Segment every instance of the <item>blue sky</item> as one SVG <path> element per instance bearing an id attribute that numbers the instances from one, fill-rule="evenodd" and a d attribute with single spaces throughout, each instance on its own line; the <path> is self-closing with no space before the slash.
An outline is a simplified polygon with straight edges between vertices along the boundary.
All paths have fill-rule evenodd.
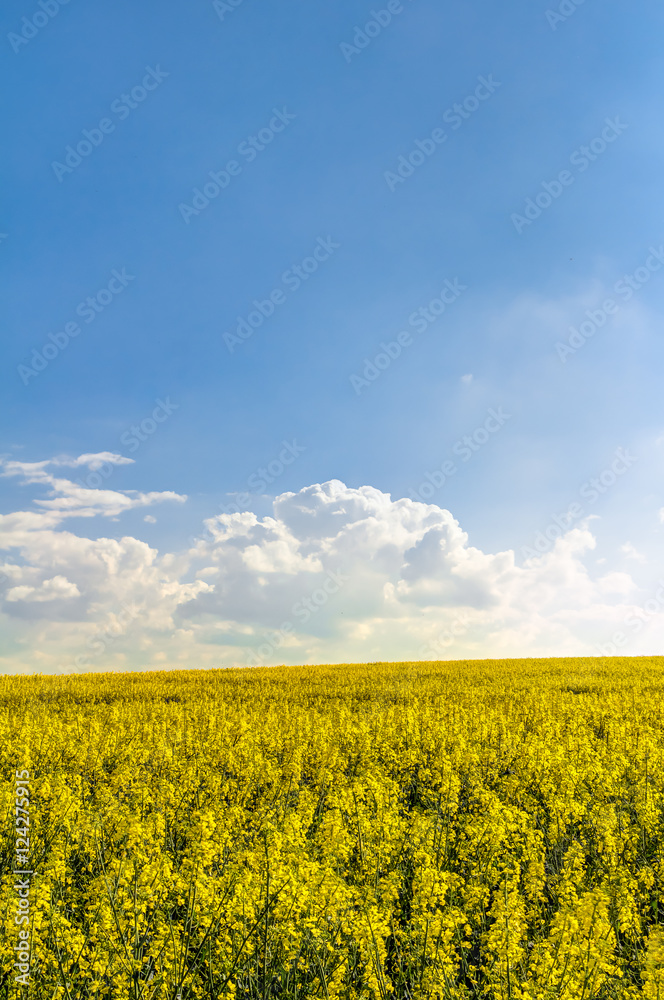
<path id="1" fill-rule="evenodd" d="M 421 658 L 423 643 L 463 618 L 469 622 L 439 656 L 594 654 L 622 629 L 616 652 L 659 652 L 664 631 L 654 602 L 641 628 L 623 629 L 626 616 L 655 598 L 662 569 L 662 326 L 664 267 L 661 7 L 647 0 L 637 10 L 616 2 L 509 3 L 296 3 L 267 9 L 254 1 L 132 5 L 25 0 L 2 9 L 4 150 L 0 251 L 5 281 L 0 557 L 4 575 L 2 670 L 9 672 L 273 662 Z M 302 623 L 293 607 L 338 568 L 345 543 L 331 528 L 307 534 L 314 504 L 360 535 L 352 578 Z M 130 591 L 135 615 L 88 655 Z M 557 539 L 533 543 L 574 502 L 582 507 Z M 509 581 L 493 563 L 505 551 L 513 553 Z M 243 341 L 235 331 L 252 314 L 256 329 Z M 524 596 L 542 586 L 549 596 L 532 607 Z M 443 556 L 458 543 L 459 564 Z M 595 499 L 589 481 L 604 474 Z"/>

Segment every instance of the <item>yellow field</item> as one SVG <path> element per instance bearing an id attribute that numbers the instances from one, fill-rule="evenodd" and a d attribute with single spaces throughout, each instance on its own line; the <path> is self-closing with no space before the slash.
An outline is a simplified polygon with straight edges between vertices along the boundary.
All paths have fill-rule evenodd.
<path id="1" fill-rule="evenodd" d="M 0 997 L 174 1000 L 189 998 L 545 998 L 664 997 L 664 724 L 664 657 L 383 664 L 44 677 L 0 677 L 3 833 L 1 858 Z M 18 988 L 19 961 L 30 926 L 29 989 Z M 29 812 L 29 848 L 17 856 L 18 818 Z M 17 878 L 29 881 L 29 892 L 18 895 Z"/>

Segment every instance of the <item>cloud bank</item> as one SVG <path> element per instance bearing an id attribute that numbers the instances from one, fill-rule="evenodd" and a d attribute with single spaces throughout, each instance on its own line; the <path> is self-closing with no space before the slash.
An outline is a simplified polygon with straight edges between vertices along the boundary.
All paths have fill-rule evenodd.
<path id="1" fill-rule="evenodd" d="M 187 497 L 176 493 L 86 489 L 63 477 L 61 470 L 131 462 L 119 455 L 102 453 L 33 463 L 1 461 L 1 474 L 49 493 L 35 499 L 31 509 L 0 515 L 0 596 L 5 640 L 0 662 L 3 672 L 73 672 L 87 670 L 190 668 L 259 664 L 597 654 L 596 643 L 609 636 L 635 607 L 636 584 L 628 574 L 587 566 L 596 541 L 586 520 L 563 534 L 546 554 L 517 566 L 513 550 L 489 554 L 473 547 L 453 514 L 435 505 L 392 497 L 368 485 L 351 489 L 336 479 L 282 494 L 274 499 L 272 515 L 260 517 L 250 511 L 207 518 L 195 545 L 163 554 L 135 536 L 84 538 L 71 528 L 75 517 L 117 519 L 124 511 L 166 502 L 185 503 Z"/>

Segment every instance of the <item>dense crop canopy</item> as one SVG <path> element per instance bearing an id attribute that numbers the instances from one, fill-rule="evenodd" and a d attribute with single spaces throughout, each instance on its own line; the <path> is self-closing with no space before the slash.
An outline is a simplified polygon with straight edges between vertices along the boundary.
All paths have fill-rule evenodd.
<path id="1" fill-rule="evenodd" d="M 28 770 L 30 901 L 30 998 L 163 1000 L 217 998 L 487 998 L 523 1000 L 664 997 L 664 657 L 347 665 L 0 679 L 0 745 L 4 825 L 1 860 L 0 997 L 21 996 L 15 981 L 16 912 L 15 773 Z"/>

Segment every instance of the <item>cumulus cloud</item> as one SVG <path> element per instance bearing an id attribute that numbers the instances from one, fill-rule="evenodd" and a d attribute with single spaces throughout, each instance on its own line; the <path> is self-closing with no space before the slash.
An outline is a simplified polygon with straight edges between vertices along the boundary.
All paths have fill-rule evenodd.
<path id="1" fill-rule="evenodd" d="M 115 516 L 133 508 L 170 500 L 182 503 L 187 497 L 172 492 L 150 493 L 85 489 L 48 471 L 49 467 L 98 467 L 100 461 L 123 465 L 127 460 L 108 452 L 71 458 L 64 457 L 37 463 L 0 461 L 1 475 L 20 477 L 22 484 L 48 488 L 51 499 L 34 499 L 35 508 L 0 515 L 0 551 L 6 557 L 0 567 L 0 594 L 7 630 L 15 642 L 14 654 L 4 659 L 3 669 L 11 671 L 23 650 L 26 657 L 48 669 L 73 669 L 75 653 L 85 646 L 86 638 L 114 619 L 123 603 L 130 602 L 138 609 L 133 638 L 139 639 L 140 626 L 166 634 L 175 627 L 171 615 L 179 601 L 188 600 L 207 586 L 201 581 L 188 583 L 178 580 L 182 567 L 172 555 L 162 556 L 144 542 L 132 537 L 89 539 L 64 528 L 62 523 L 75 517 Z"/>
<path id="2" fill-rule="evenodd" d="M 6 600 L 10 602 L 24 601 L 35 602 L 51 601 L 60 598 L 79 597 L 80 593 L 77 586 L 62 575 L 57 575 L 52 578 L 41 581 L 38 586 L 22 585 L 11 587 L 6 594 Z"/>
<path id="3" fill-rule="evenodd" d="M 630 610 L 635 584 L 627 573 L 587 568 L 596 542 L 587 520 L 560 537 L 550 551 L 519 566 L 512 550 L 489 554 L 473 546 L 452 513 L 434 505 L 392 497 L 368 485 L 351 489 L 337 479 L 277 496 L 270 517 L 247 512 L 217 515 L 204 521 L 206 531 L 191 548 L 162 554 L 134 536 L 91 538 L 77 536 L 67 518 L 102 516 L 166 500 L 185 501 L 179 494 L 82 489 L 48 471 L 50 467 L 95 463 L 101 456 L 81 456 L 76 460 L 4 464 L 4 473 L 50 490 L 50 500 L 35 500 L 35 509 L 0 516 L 0 546 L 7 555 L 0 567 L 1 606 L 13 641 L 12 653 L 0 662 L 5 669 L 53 670 L 223 666 L 256 662 L 279 663 L 585 654 Z"/>
<path id="4" fill-rule="evenodd" d="M 512 551 L 489 554 L 469 545 L 467 536 L 449 510 L 405 499 L 395 500 L 371 486 L 352 489 L 335 480 L 276 497 L 273 516 L 260 519 L 251 513 L 218 516 L 206 522 L 209 539 L 190 551 L 199 578 L 214 582 L 214 587 L 178 608 L 177 618 L 199 625 L 199 640 L 221 643 L 217 620 L 240 622 L 251 629 L 252 650 L 270 662 L 282 662 L 299 654 L 304 660 L 406 658 L 451 655 L 536 655 L 587 651 L 592 634 L 614 619 L 617 605 L 635 586 L 626 574 L 606 573 L 593 578 L 583 561 L 596 542 L 587 525 L 576 527 L 557 541 L 550 552 L 519 567 Z M 331 573 L 341 574 L 346 580 L 333 595 L 326 596 L 322 586 Z M 227 642 L 232 629 L 225 625 L 222 637 Z M 246 632 L 237 653 L 247 644 Z"/>

